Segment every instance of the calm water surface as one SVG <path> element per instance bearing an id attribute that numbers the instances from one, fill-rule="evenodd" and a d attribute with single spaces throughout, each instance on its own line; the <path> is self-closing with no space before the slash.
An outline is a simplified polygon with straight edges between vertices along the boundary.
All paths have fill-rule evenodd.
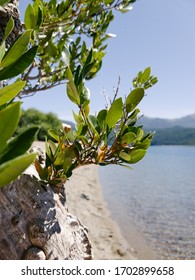
<path id="1" fill-rule="evenodd" d="M 99 169 L 99 175 L 103 190 L 104 196 L 113 216 L 121 228 L 125 235 L 133 224 L 150 245 L 153 250 L 158 254 L 159 258 L 168 259 L 195 259 L 195 147 L 181 146 L 151 146 L 144 160 L 133 166 L 133 171 L 116 166 L 112 166 Z"/>

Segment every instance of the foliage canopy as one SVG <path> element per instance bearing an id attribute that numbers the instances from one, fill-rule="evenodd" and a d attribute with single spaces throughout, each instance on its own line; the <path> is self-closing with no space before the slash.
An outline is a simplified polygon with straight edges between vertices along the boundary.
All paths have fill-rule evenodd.
<path id="1" fill-rule="evenodd" d="M 48 1 L 34 0 L 27 8 L 25 14 L 24 31 L 10 49 L 5 52 L 5 42 L 3 42 L 1 52 L 0 79 L 4 80 L 20 75 L 19 81 L 23 86 L 20 90 L 19 97 L 32 94 L 39 91 L 46 90 L 65 83 L 67 96 L 78 108 L 78 112 L 73 113 L 77 127 L 73 131 L 69 126 L 65 125 L 59 129 L 49 129 L 49 135 L 58 142 L 57 146 L 52 140 L 46 140 L 46 160 L 44 164 L 35 159 L 35 166 L 42 180 L 61 187 L 76 167 L 87 164 L 97 164 L 101 165 L 116 164 L 128 166 L 137 162 L 143 158 L 150 144 L 153 133 L 144 133 L 142 126 L 136 126 L 139 112 L 137 107 L 145 95 L 145 91 L 157 82 L 157 78 L 151 75 L 150 67 L 140 71 L 133 81 L 133 88 L 124 100 L 118 96 L 118 88 L 111 103 L 94 115 L 90 114 L 90 90 L 85 86 L 86 80 L 93 79 L 101 68 L 102 60 L 105 55 L 106 46 L 106 40 L 113 36 L 106 31 L 114 17 L 114 10 L 125 13 L 131 9 L 131 5 L 135 0 L 74 1 L 64 0 L 60 1 L 52 0 Z M 14 26 L 11 18 L 5 33 L 7 37 Z M 18 116 L 13 131 L 15 131 L 19 118 Z"/>
<path id="2" fill-rule="evenodd" d="M 48 132 L 49 129 L 60 129 L 62 125 L 62 121 L 59 120 L 55 114 L 51 112 L 49 113 L 44 113 L 36 109 L 32 108 L 31 108 L 27 110 L 22 110 L 21 115 L 16 133 L 17 134 L 21 133 L 25 128 L 30 126 L 32 125 L 39 126 L 39 130 L 37 134 L 37 140 L 41 141 L 45 141 L 46 136 L 47 138 L 48 139 L 52 139 L 51 138 Z"/>
<path id="3" fill-rule="evenodd" d="M 108 38 L 112 37 L 112 34 L 107 34 L 107 30 L 114 17 L 114 11 L 127 12 L 135 0 L 112 1 L 108 0 L 102 1 L 86 1 L 82 0 L 78 1 L 73 1 L 65 0 L 60 2 L 55 0 L 48 1 L 38 0 L 34 0 L 33 4 L 29 4 L 25 13 L 25 20 L 24 25 L 25 29 L 33 29 L 31 45 L 39 45 L 35 61 L 27 71 L 23 75 L 22 79 L 27 81 L 27 82 L 22 94 L 33 94 L 38 91 L 46 90 L 55 86 L 66 83 L 69 79 L 68 66 L 72 73 L 77 76 L 78 83 L 84 79 L 88 80 L 94 78 L 98 71 L 100 70 L 107 45 L 106 42 Z"/>
<path id="4" fill-rule="evenodd" d="M 17 128 L 19 122 L 21 102 L 14 102 L 12 101 L 21 90 L 22 90 L 26 83 L 25 81 L 17 81 L 0 89 L 0 187 L 5 185 L 15 179 L 35 160 L 36 154 L 27 154 L 27 152 L 35 138 L 35 137 L 39 127 L 34 126 L 26 129 L 16 137 L 12 137 Z M 4 80 L 5 78 L 12 78 L 23 72 L 32 62 L 35 56 L 28 58 L 23 64 L 22 59 L 28 52 L 27 48 L 29 44 L 31 31 L 25 31 L 22 35 L 9 50 L 6 51 L 5 44 L 6 39 L 9 35 L 13 28 L 13 19 L 10 17 L 4 36 L 3 41 L 0 47 L 0 80 Z M 17 67 L 13 70 L 12 72 L 13 67 Z"/>

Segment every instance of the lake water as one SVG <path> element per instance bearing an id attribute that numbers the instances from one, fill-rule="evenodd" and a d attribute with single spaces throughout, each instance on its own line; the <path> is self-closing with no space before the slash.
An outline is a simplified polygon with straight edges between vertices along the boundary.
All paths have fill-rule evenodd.
<path id="1" fill-rule="evenodd" d="M 151 146 L 146 156 L 142 161 L 133 166 L 134 170 L 132 171 L 128 169 L 117 166 L 99 167 L 99 176 L 103 191 L 104 197 L 113 216 L 127 239 L 128 230 L 133 226 L 144 238 L 151 247 L 154 252 L 156 252 L 160 259 L 195 259 L 195 147 L 183 146 Z"/>

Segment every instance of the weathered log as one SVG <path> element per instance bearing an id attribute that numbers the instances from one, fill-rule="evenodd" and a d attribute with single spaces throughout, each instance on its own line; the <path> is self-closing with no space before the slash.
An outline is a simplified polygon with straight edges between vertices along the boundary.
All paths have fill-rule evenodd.
<path id="1" fill-rule="evenodd" d="M 0 259 L 67 259 L 92 259 L 92 253 L 91 244 L 87 234 L 87 230 L 76 217 L 68 213 L 66 198 L 64 189 L 56 190 L 51 186 L 42 184 L 38 179 L 33 176 L 26 174 L 22 174 L 19 179 L 0 189 Z"/>

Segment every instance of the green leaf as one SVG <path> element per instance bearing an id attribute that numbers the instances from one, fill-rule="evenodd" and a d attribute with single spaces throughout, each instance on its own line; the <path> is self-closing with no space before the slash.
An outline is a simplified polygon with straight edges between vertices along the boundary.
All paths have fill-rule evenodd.
<path id="1" fill-rule="evenodd" d="M 71 71 L 70 67 L 67 67 L 67 73 L 69 81 L 73 81 L 72 82 L 74 81 L 72 72 Z"/>
<path id="2" fill-rule="evenodd" d="M 143 140 L 137 144 L 136 142 L 136 148 L 141 149 L 147 150 L 151 143 L 151 140 L 149 139 L 145 139 Z"/>
<path id="3" fill-rule="evenodd" d="M 56 9 L 57 1 L 58 0 L 50 0 L 49 5 L 51 5 L 51 7 L 55 10 Z"/>
<path id="4" fill-rule="evenodd" d="M 77 136 L 84 136 L 88 130 L 88 125 L 81 123 L 78 125 L 77 134 Z"/>
<path id="5" fill-rule="evenodd" d="M 57 165 L 63 165 L 63 164 L 65 157 L 64 152 L 62 151 L 58 153 L 55 160 L 53 164 L 56 166 Z"/>
<path id="6" fill-rule="evenodd" d="M 41 179 L 45 181 L 49 180 L 48 179 L 48 168 L 46 167 L 45 166 L 42 170 L 41 168 L 39 172 L 38 172 Z"/>
<path id="7" fill-rule="evenodd" d="M 102 110 L 98 113 L 97 118 L 99 124 L 101 128 L 104 128 L 105 127 L 105 123 L 107 114 L 107 110 L 105 109 Z"/>
<path id="8" fill-rule="evenodd" d="M 119 153 L 119 157 L 123 160 L 127 162 L 129 162 L 131 160 L 131 156 L 128 154 L 122 151 Z"/>
<path id="9" fill-rule="evenodd" d="M 40 27 L 43 21 L 43 12 L 41 7 L 39 5 L 38 10 L 37 23 L 37 27 Z"/>
<path id="10" fill-rule="evenodd" d="M 127 96 L 126 103 L 126 109 L 128 113 L 134 110 L 143 98 L 144 96 L 144 89 L 142 88 L 135 88 L 135 89 L 131 91 L 131 93 Z"/>
<path id="11" fill-rule="evenodd" d="M 134 170 L 133 169 L 131 166 L 122 164 L 121 163 L 119 164 L 118 165 L 126 168 L 130 170 Z"/>
<path id="12" fill-rule="evenodd" d="M 142 159 L 145 155 L 146 154 L 146 150 L 142 149 L 136 149 L 138 150 L 134 150 L 130 152 L 131 159 L 130 159 L 129 163 L 132 164 L 136 163 Z"/>
<path id="13" fill-rule="evenodd" d="M 47 157 L 48 158 L 50 159 L 53 164 L 53 155 L 48 142 L 46 138 L 45 144 Z"/>
<path id="14" fill-rule="evenodd" d="M 150 77 L 151 71 L 150 67 L 149 67 L 145 69 L 141 77 L 141 83 L 143 84 L 148 81 Z"/>
<path id="15" fill-rule="evenodd" d="M 56 45 L 54 44 L 52 40 L 51 39 L 48 43 L 47 48 L 46 46 L 46 51 L 51 57 L 55 58 L 56 57 L 58 53 L 58 49 Z"/>
<path id="16" fill-rule="evenodd" d="M 58 131 L 53 129 L 49 129 L 48 132 L 51 137 L 57 141 L 59 141 L 59 135 Z"/>
<path id="17" fill-rule="evenodd" d="M 31 126 L 33 127 L 28 128 L 20 134 L 12 139 L 7 145 L 2 154 L 0 157 L 0 164 L 15 158 L 19 156 L 24 154 L 31 146 L 34 141 L 35 141 L 36 135 L 38 131 L 39 127 L 35 126 Z"/>
<path id="18" fill-rule="evenodd" d="M 55 143 L 53 141 L 49 140 L 48 139 L 48 143 L 51 151 L 53 155 L 55 154 L 57 147 Z"/>
<path id="19" fill-rule="evenodd" d="M 12 78 L 17 76 L 22 73 L 25 69 L 29 67 L 29 66 L 33 61 L 37 51 L 38 46 L 34 46 L 36 47 L 33 47 L 23 54 L 17 61 L 10 65 L 6 67 L 1 70 L 0 71 L 0 80 L 4 80 Z"/>
<path id="20" fill-rule="evenodd" d="M 5 42 L 3 41 L 0 46 L 0 64 L 5 54 Z"/>
<path id="21" fill-rule="evenodd" d="M 25 28 L 28 29 L 35 29 L 37 22 L 37 18 L 36 16 L 34 7 L 30 4 L 29 4 L 26 9 L 24 18 Z"/>
<path id="22" fill-rule="evenodd" d="M 140 112 L 140 110 L 139 109 L 135 109 L 131 114 L 129 117 L 129 119 L 132 119 L 133 120 L 137 118 L 137 116 Z"/>
<path id="23" fill-rule="evenodd" d="M 70 100 L 74 103 L 78 105 L 80 104 L 80 98 L 76 87 L 73 81 L 70 80 L 67 84 L 67 94 Z"/>
<path id="24" fill-rule="evenodd" d="M 56 158 L 54 163 L 55 167 L 57 165 L 62 165 L 64 164 L 64 160 L 67 158 L 71 158 L 69 159 L 74 160 L 76 156 L 75 149 L 74 147 L 68 147 L 63 151 L 58 153 L 57 157 Z"/>
<path id="25" fill-rule="evenodd" d="M 65 11 L 65 4 L 66 3 L 62 2 L 58 4 L 57 9 L 58 17 L 62 16 L 62 15 Z"/>
<path id="26" fill-rule="evenodd" d="M 13 84 L 11 84 L 0 89 L 0 106 L 4 104 L 5 104 L 10 101 L 22 90 L 26 83 L 25 81 L 19 81 L 21 82 L 17 82 Z"/>
<path id="27" fill-rule="evenodd" d="M 96 117 L 92 115 L 90 115 L 88 116 L 89 126 L 91 131 L 93 135 L 94 141 L 97 141 L 98 140 L 100 136 L 99 134 L 100 132 L 100 128 Z"/>
<path id="28" fill-rule="evenodd" d="M 3 6 L 9 3 L 11 0 L 0 0 L 0 5 Z"/>
<path id="29" fill-rule="evenodd" d="M 133 142 L 135 140 L 136 136 L 134 133 L 130 132 L 126 133 L 122 138 L 122 140 L 121 143 L 124 144 L 129 144 Z"/>
<path id="30" fill-rule="evenodd" d="M 73 116 L 77 124 L 81 123 L 82 122 L 82 118 L 79 114 L 78 116 L 73 110 L 72 113 L 73 111 Z"/>
<path id="31" fill-rule="evenodd" d="M 7 24 L 4 34 L 3 41 L 5 41 L 12 31 L 14 27 L 14 21 L 12 17 L 11 16 Z"/>
<path id="32" fill-rule="evenodd" d="M 72 159 L 68 157 L 67 156 L 64 160 L 63 164 L 63 168 L 65 175 L 67 173 L 70 168 L 72 164 Z"/>
<path id="33" fill-rule="evenodd" d="M 68 157 L 72 159 L 72 160 L 75 159 L 76 156 L 75 149 L 72 145 L 72 147 L 67 147 L 65 150 L 65 157 Z"/>
<path id="34" fill-rule="evenodd" d="M 91 47 L 91 50 L 90 50 L 85 63 L 84 66 L 84 67 L 91 63 L 92 62 L 93 54 L 93 50 Z"/>
<path id="35" fill-rule="evenodd" d="M 99 126 L 98 122 L 96 117 L 92 115 L 89 115 L 88 117 L 90 124 L 96 129 L 94 130 L 98 130 Z"/>
<path id="36" fill-rule="evenodd" d="M 113 0 L 104 0 L 104 1 L 106 5 L 111 4 L 115 1 Z"/>
<path id="37" fill-rule="evenodd" d="M 144 133 L 143 129 L 139 128 L 138 129 L 136 135 L 137 140 L 139 141 L 143 138 L 144 134 Z"/>
<path id="38" fill-rule="evenodd" d="M 30 41 L 32 30 L 28 30 L 22 34 L 17 40 L 14 44 L 8 51 L 3 59 L 1 63 L 1 67 L 5 67 L 10 65 L 11 64 L 12 64 L 18 60 L 20 58 L 27 48 Z"/>
<path id="39" fill-rule="evenodd" d="M 26 154 L 9 161 L 8 161 L 1 165 L 0 166 L 0 185 L 1 187 L 6 185 L 17 178 L 21 173 L 25 171 L 28 166 L 35 160 L 36 156 L 36 154 Z"/>
<path id="40" fill-rule="evenodd" d="M 12 136 L 16 129 L 19 121 L 20 115 L 20 102 L 17 102 L 10 105 L 4 109 L 0 111 L 0 145 L 3 144 Z"/>
<path id="41" fill-rule="evenodd" d="M 119 98 L 115 100 L 112 104 L 108 111 L 106 118 L 106 123 L 110 129 L 111 128 L 118 122 L 118 120 L 122 117 L 123 111 L 123 105 L 122 98 Z"/>
<path id="42" fill-rule="evenodd" d="M 156 84 L 158 82 L 158 78 L 157 77 L 153 77 L 150 82 L 151 82 L 152 85 Z"/>
<path id="43" fill-rule="evenodd" d="M 88 75 L 94 66 L 95 65 L 95 61 L 91 62 L 91 63 L 86 65 L 86 66 L 83 67 L 81 74 L 83 79 Z"/>
<path id="44" fill-rule="evenodd" d="M 84 144 L 88 145 L 89 143 L 89 138 L 85 136 L 80 136 L 79 138 Z"/>

